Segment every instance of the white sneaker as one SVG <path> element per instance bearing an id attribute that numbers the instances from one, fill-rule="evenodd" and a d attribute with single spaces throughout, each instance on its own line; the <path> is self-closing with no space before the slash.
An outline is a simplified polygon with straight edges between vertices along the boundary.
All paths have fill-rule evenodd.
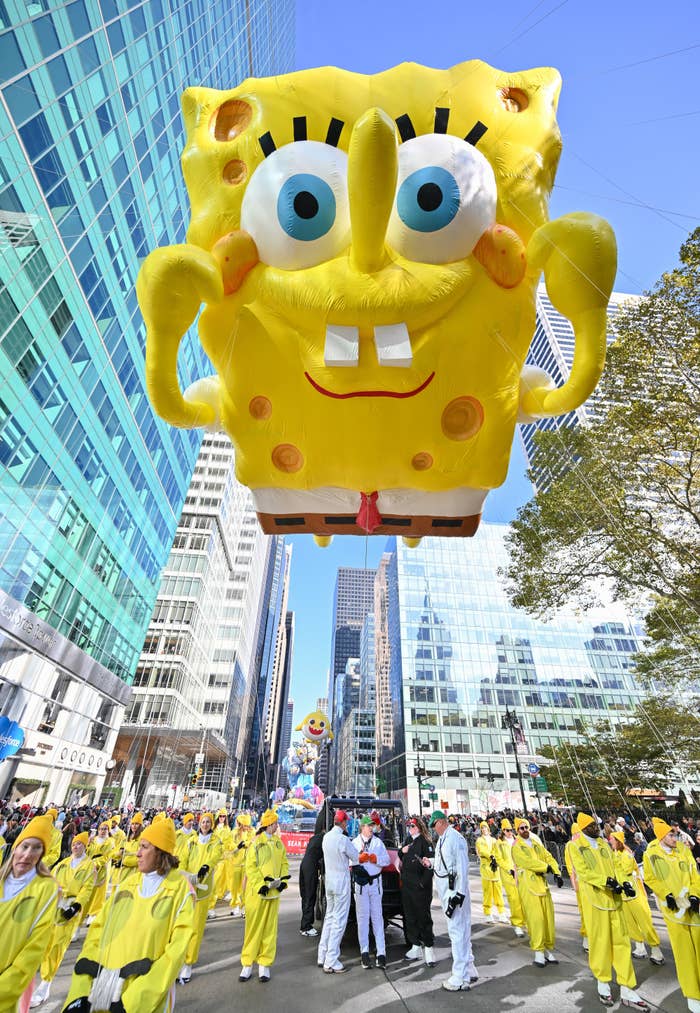
<path id="1" fill-rule="evenodd" d="M 558 964 L 559 960 L 556 957 L 552 951 L 545 950 L 545 959 L 546 963 L 553 964 Z"/>
<path id="2" fill-rule="evenodd" d="M 492 911 L 488 917 L 491 922 L 491 923 L 496 924 L 498 923 L 498 915 L 496 911 Z"/>
<path id="3" fill-rule="evenodd" d="M 514 929 L 515 936 L 518 938 L 522 938 L 526 935 L 524 931 L 521 927 L 517 926 Z"/>
<path id="4" fill-rule="evenodd" d="M 192 974 L 192 965 L 186 964 L 181 968 L 180 974 L 178 978 L 178 982 L 182 984 L 186 984 L 190 981 Z"/>
<path id="5" fill-rule="evenodd" d="M 241 969 L 239 976 L 239 981 L 242 982 L 248 981 L 252 975 L 252 965 L 244 965 Z"/>
<path id="6" fill-rule="evenodd" d="M 687 1001 L 689 1013 L 700 1013 L 700 1000 L 688 998 Z"/>
<path id="7" fill-rule="evenodd" d="M 239 906 L 235 906 L 231 911 L 231 916 L 235 918 L 240 918 L 241 916 L 241 910 Z"/>
<path id="8" fill-rule="evenodd" d="M 300 935 L 307 937 L 318 937 L 318 931 L 313 927 L 309 928 L 311 929 L 305 930 L 300 930 Z"/>
<path id="9" fill-rule="evenodd" d="M 582 938 L 582 948 L 585 952 L 589 952 L 589 941 L 587 936 Z"/>
<path id="10" fill-rule="evenodd" d="M 213 908 L 208 911 L 207 916 L 208 919 L 215 919 L 217 916 L 214 909 Z"/>
<path id="11" fill-rule="evenodd" d="M 510 921 L 509 917 L 504 910 L 498 913 L 498 919 L 501 923 L 509 925 Z"/>
<path id="12" fill-rule="evenodd" d="M 535 951 L 533 960 L 534 964 L 540 967 L 544 967 L 546 963 L 544 951 Z"/>
<path id="13" fill-rule="evenodd" d="M 620 993 L 621 1005 L 642 1011 L 647 1011 L 651 1008 L 639 995 L 635 990 L 625 986 L 620 986 Z"/>
<path id="14" fill-rule="evenodd" d="M 259 981 L 264 982 L 268 982 L 270 979 L 270 968 L 266 966 L 259 965 Z"/>
<path id="15" fill-rule="evenodd" d="M 347 969 L 344 965 L 338 961 L 334 965 L 330 966 L 324 965 L 323 969 L 324 973 L 331 974 L 339 974 L 346 973 Z"/>
<path id="16" fill-rule="evenodd" d="M 469 990 L 469 983 L 461 980 L 451 977 L 442 983 L 442 988 L 448 991 L 454 992 L 462 990 Z"/>
<path id="17" fill-rule="evenodd" d="M 665 959 L 661 950 L 659 946 L 652 946 L 650 956 L 650 962 L 655 965 L 659 966 L 665 964 Z"/>
<path id="18" fill-rule="evenodd" d="M 436 963 L 433 947 L 427 947 L 427 945 L 424 949 L 424 958 L 426 965 L 430 967 L 434 967 Z"/>
<path id="19" fill-rule="evenodd" d="M 417 960 L 421 958 L 422 954 L 421 946 L 414 945 L 406 952 L 405 957 L 406 960 Z"/>
<path id="20" fill-rule="evenodd" d="M 635 959 L 636 958 L 646 959 L 647 955 L 645 944 L 642 942 L 634 941 L 634 949 L 632 955 Z"/>
<path id="21" fill-rule="evenodd" d="M 50 991 L 51 983 L 42 979 L 33 994 L 30 1004 L 30 1008 L 36 1008 L 38 1007 L 48 1000 Z"/>

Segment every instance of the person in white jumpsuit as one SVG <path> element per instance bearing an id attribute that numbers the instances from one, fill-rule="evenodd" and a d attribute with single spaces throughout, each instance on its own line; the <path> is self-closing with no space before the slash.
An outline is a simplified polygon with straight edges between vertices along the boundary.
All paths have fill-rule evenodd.
<path id="1" fill-rule="evenodd" d="M 360 821 L 360 834 L 352 841 L 359 854 L 360 866 L 355 870 L 354 881 L 354 892 L 358 934 L 363 969 L 371 969 L 369 949 L 369 926 L 371 922 L 376 944 L 377 966 L 382 969 L 386 967 L 386 953 L 382 904 L 382 870 L 392 864 L 384 843 L 373 834 L 374 823 L 371 817 L 365 815 Z"/>
<path id="2" fill-rule="evenodd" d="M 469 883 L 469 862 L 467 844 L 463 836 L 449 824 L 443 811 L 434 811 L 430 820 L 430 827 L 436 831 L 438 838 L 433 859 L 424 858 L 422 863 L 432 866 L 442 908 L 446 915 L 453 960 L 451 976 L 441 986 L 448 991 L 468 990 L 472 984 L 478 980 L 471 944 L 471 907 Z"/>
<path id="3" fill-rule="evenodd" d="M 345 833 L 349 817 L 345 811 L 339 809 L 335 814 L 333 828 L 325 834 L 323 840 L 324 876 L 326 903 L 326 910 L 318 949 L 317 964 L 322 967 L 325 973 L 344 973 L 346 969 L 340 960 L 340 950 L 342 938 L 346 927 L 351 897 L 351 882 L 350 865 L 359 865 L 359 853 Z"/>

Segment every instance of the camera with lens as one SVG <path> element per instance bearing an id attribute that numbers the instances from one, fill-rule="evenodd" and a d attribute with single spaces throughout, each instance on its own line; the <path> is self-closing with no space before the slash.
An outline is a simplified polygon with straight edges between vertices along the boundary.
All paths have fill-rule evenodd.
<path id="1" fill-rule="evenodd" d="M 449 898 L 445 914 L 447 918 L 451 918 L 457 908 L 462 906 L 466 895 L 460 894 L 455 894 Z"/>

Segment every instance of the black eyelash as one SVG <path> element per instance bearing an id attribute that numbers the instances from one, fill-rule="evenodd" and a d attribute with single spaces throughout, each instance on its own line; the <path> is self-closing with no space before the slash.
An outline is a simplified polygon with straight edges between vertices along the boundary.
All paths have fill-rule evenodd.
<path id="1" fill-rule="evenodd" d="M 474 125 L 465 137 L 464 140 L 471 145 L 476 146 L 487 130 L 487 126 L 480 121 L 478 119 Z"/>
<path id="2" fill-rule="evenodd" d="M 276 150 L 276 146 L 272 135 L 269 131 L 257 139 L 259 143 L 264 156 L 266 158 Z"/>
<path id="3" fill-rule="evenodd" d="M 307 140 L 307 120 L 306 116 L 293 117 L 293 126 L 294 142 Z"/>
<path id="4" fill-rule="evenodd" d="M 396 119 L 396 124 L 403 142 L 413 138 L 416 136 L 415 129 L 409 115 L 407 114 L 403 114 Z"/>
<path id="5" fill-rule="evenodd" d="M 339 142 L 340 137 L 345 124 L 342 120 L 333 117 L 330 122 L 325 140 L 326 144 L 337 147 Z"/>
<path id="6" fill-rule="evenodd" d="M 450 109 L 445 107 L 438 107 L 435 109 L 434 128 L 434 133 L 447 133 L 448 121 L 449 121 Z"/>

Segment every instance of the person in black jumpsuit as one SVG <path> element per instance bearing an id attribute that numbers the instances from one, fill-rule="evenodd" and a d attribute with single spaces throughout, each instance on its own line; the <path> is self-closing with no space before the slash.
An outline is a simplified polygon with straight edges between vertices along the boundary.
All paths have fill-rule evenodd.
<path id="1" fill-rule="evenodd" d="M 419 960 L 423 954 L 427 966 L 434 966 L 435 960 L 433 949 L 434 941 L 431 907 L 433 891 L 433 871 L 422 863 L 434 856 L 434 849 L 430 835 L 423 820 L 419 817 L 409 818 L 407 825 L 408 835 L 399 852 L 401 863 L 401 887 L 403 910 L 404 931 L 407 941 L 412 945 L 405 957 L 409 960 Z"/>
<path id="2" fill-rule="evenodd" d="M 309 841 L 300 866 L 299 879 L 299 884 L 302 906 L 302 914 L 300 928 L 300 933 L 307 936 L 314 936 L 318 934 L 314 926 L 316 901 L 319 876 L 319 867 L 322 860 L 322 845 L 324 834 L 324 817 L 320 813 L 315 826 L 315 831 Z"/>

